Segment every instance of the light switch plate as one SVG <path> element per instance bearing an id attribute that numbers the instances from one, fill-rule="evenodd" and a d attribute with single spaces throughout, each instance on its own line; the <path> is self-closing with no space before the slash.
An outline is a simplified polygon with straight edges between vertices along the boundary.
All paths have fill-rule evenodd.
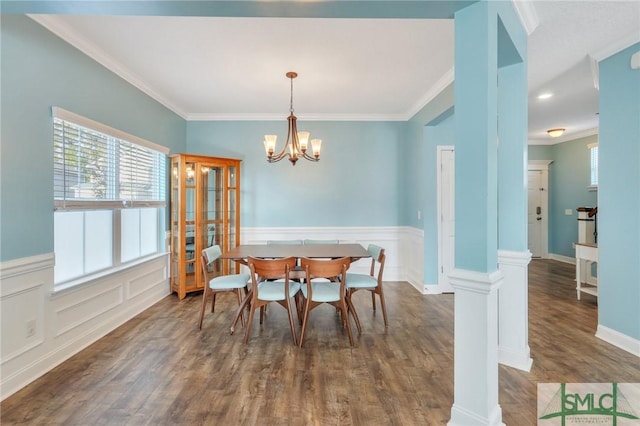
<path id="1" fill-rule="evenodd" d="M 572 209 L 565 209 L 564 213 L 566 214 L 564 215 L 571 216 L 573 213 Z"/>

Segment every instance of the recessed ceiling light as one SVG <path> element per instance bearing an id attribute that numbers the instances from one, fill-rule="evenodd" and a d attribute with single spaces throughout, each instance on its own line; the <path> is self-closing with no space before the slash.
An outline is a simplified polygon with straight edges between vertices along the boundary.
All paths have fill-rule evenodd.
<path id="1" fill-rule="evenodd" d="M 552 93 L 546 92 L 548 93 L 543 93 L 539 95 L 538 94 L 538 99 L 542 100 L 551 98 L 553 95 L 553 93 Z"/>

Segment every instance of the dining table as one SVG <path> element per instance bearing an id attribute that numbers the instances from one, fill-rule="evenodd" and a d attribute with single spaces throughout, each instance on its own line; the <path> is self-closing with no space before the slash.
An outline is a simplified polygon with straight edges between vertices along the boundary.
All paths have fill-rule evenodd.
<path id="1" fill-rule="evenodd" d="M 312 258 L 339 258 L 346 257 L 350 258 L 352 262 L 362 258 L 370 257 L 369 253 L 361 244 L 355 243 L 347 243 L 345 244 L 254 244 L 239 245 L 223 253 L 220 258 L 227 259 L 246 265 L 248 257 L 261 258 L 278 258 L 295 257 L 299 259 L 303 257 Z M 252 289 L 249 289 L 237 310 L 230 331 L 233 335 L 238 320 L 252 297 Z M 301 271 L 297 271 L 292 275 L 296 278 L 301 278 Z"/>

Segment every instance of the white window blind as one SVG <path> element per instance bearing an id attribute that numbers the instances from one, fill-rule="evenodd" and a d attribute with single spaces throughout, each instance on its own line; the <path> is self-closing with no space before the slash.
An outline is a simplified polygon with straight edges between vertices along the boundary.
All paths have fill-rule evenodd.
<path id="1" fill-rule="evenodd" d="M 164 206 L 166 202 L 166 157 L 167 149 L 147 141 L 140 143 L 141 139 L 61 109 L 54 107 L 54 198 L 58 209 L 86 208 L 90 205 L 111 208 L 126 206 Z"/>
<path id="2" fill-rule="evenodd" d="M 588 145 L 590 152 L 590 186 L 598 186 L 598 143 L 594 143 Z"/>

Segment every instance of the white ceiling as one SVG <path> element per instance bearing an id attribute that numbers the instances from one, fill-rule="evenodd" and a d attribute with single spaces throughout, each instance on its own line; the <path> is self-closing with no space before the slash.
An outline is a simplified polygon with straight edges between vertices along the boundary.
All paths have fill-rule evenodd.
<path id="1" fill-rule="evenodd" d="M 453 47 L 454 25 L 452 20 L 395 19 L 239 18 L 195 17 L 38 15 L 34 19 L 186 119 L 191 120 L 226 119 L 286 119 L 290 98 L 290 82 L 285 76 L 286 71 L 296 71 L 300 76 L 294 80 L 294 107 L 299 120 L 407 120 L 453 80 Z M 529 142 L 550 143 L 595 133 L 597 126 L 597 61 L 640 40 L 640 1 L 584 1 L 518 1 L 518 8 L 530 33 L 528 46 L 529 98 Z M 551 141 L 545 131 L 556 126 L 568 129 L 563 137 Z M 536 95 L 549 91 L 555 96 L 543 102 Z"/>

